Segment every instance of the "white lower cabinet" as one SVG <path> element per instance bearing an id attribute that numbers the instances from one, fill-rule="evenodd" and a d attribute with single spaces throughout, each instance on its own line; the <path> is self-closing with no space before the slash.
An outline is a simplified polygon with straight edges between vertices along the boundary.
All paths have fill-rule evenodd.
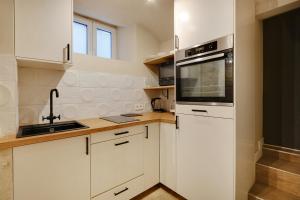
<path id="1" fill-rule="evenodd" d="M 148 124 L 144 127 L 146 128 L 144 139 L 144 182 L 145 190 L 146 190 L 159 183 L 160 182 L 159 171 L 159 161 L 160 163 L 159 156 L 160 148 L 159 144 L 160 136 L 160 128 L 159 123 L 151 123 L 153 124 Z"/>
<path id="2" fill-rule="evenodd" d="M 187 115 L 179 114 L 179 131 L 177 135 L 177 193 L 190 200 L 197 200 L 201 199 L 210 200 L 234 200 L 234 145 L 234 119 L 205 116 Z"/>
<path id="3" fill-rule="evenodd" d="M 174 190 L 176 185 L 175 180 L 175 143 L 174 139 L 175 135 L 175 124 L 169 124 L 151 123 L 144 126 L 137 126 L 99 133 L 86 136 L 82 136 L 17 147 L 13 149 L 14 179 L 14 200 L 64 200 L 68 199 L 77 200 L 128 200 L 150 188 L 160 182 L 160 175 L 162 183 Z M 160 137 L 160 128 L 163 131 Z"/>
<path id="4" fill-rule="evenodd" d="M 92 200 L 128 200 L 143 192 L 144 190 L 143 184 L 144 182 L 144 176 L 140 176 L 132 180 L 114 188 L 104 193 L 94 197 Z"/>
<path id="5" fill-rule="evenodd" d="M 96 143 L 91 145 L 91 193 L 92 197 L 98 195 L 127 182 L 143 174 L 143 144 L 144 134 L 140 133 L 135 135 L 124 137 L 117 139 Z"/>
<path id="6" fill-rule="evenodd" d="M 176 192 L 176 174 L 177 167 L 176 166 L 177 162 L 176 145 L 176 129 L 175 124 L 161 123 L 160 126 L 160 182 L 169 188 Z"/>
<path id="7" fill-rule="evenodd" d="M 86 139 L 90 136 L 80 136 L 71 138 L 47 142 L 17 147 L 13 148 L 13 153 L 14 193 L 14 200 L 85 200 L 90 200 L 90 155 L 86 148 Z"/>

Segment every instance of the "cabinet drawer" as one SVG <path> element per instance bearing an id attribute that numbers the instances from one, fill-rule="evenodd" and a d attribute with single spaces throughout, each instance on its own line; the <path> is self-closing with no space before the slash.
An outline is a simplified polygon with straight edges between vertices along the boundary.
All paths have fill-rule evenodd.
<path id="1" fill-rule="evenodd" d="M 143 134 L 138 134 L 136 135 L 130 136 L 98 143 L 91 145 L 91 191 L 93 196 L 100 194 L 113 188 L 126 182 L 143 174 Z"/>
<path id="2" fill-rule="evenodd" d="M 233 119 L 234 117 L 234 107 L 218 106 L 212 106 L 194 105 L 183 105 L 177 104 L 176 107 L 176 113 L 181 114 L 187 114 L 192 115 L 205 116 L 222 118 L 226 118 Z"/>
<path id="3" fill-rule="evenodd" d="M 128 200 L 143 192 L 143 181 L 144 177 L 142 176 L 140 176 L 122 185 L 108 191 L 100 195 L 93 198 L 91 199 L 94 200 Z"/>
<path id="4" fill-rule="evenodd" d="M 145 128 L 144 126 L 133 126 L 133 127 L 118 129 L 110 131 L 101 132 L 94 134 L 91 135 L 91 142 L 92 144 L 97 143 L 114 139 L 118 139 L 119 138 L 133 135 L 138 134 L 144 132 Z"/>

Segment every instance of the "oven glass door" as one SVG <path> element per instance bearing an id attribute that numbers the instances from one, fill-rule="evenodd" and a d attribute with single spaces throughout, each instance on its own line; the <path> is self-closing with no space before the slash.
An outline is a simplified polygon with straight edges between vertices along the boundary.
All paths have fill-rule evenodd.
<path id="1" fill-rule="evenodd" d="M 195 103 L 200 102 L 223 103 L 233 103 L 233 61 L 232 50 L 231 52 L 223 53 L 217 55 L 209 56 L 179 63 L 177 63 L 176 70 L 176 93 L 178 102 L 193 102 Z"/>

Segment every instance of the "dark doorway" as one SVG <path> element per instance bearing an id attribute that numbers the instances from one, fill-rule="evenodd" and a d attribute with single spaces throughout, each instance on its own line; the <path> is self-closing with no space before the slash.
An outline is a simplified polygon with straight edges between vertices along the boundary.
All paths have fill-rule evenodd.
<path id="1" fill-rule="evenodd" d="M 296 149 L 300 149 L 300 8 L 281 15 L 273 17 L 264 21 L 263 23 L 264 69 L 263 82 L 264 86 L 263 103 L 264 108 L 263 111 L 263 130 L 265 143 L 280 146 Z"/>

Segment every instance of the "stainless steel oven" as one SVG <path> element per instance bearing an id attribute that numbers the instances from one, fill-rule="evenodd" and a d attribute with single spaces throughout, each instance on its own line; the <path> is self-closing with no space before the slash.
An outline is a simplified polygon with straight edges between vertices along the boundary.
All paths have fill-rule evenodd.
<path id="1" fill-rule="evenodd" d="M 233 46 L 233 35 L 229 35 L 206 43 L 189 48 L 177 51 L 175 56 L 176 62 L 176 99 L 178 104 L 191 104 L 216 105 L 233 106 L 234 84 L 234 66 L 233 59 L 234 55 Z"/>

